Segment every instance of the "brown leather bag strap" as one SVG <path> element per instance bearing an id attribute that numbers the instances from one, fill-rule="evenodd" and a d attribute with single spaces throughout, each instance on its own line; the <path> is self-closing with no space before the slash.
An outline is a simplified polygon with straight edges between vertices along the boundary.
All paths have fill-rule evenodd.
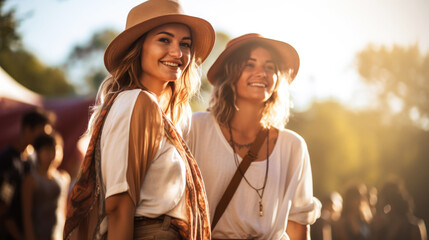
<path id="1" fill-rule="evenodd" d="M 226 209 L 228 205 L 240 183 L 243 176 L 247 170 L 251 163 L 253 161 L 257 159 L 257 155 L 262 144 L 266 138 L 268 129 L 266 128 L 261 128 L 255 140 L 252 144 L 248 152 L 244 157 L 237 169 L 229 184 L 224 193 L 216 208 L 213 220 L 211 225 L 212 231 L 222 215 Z"/>

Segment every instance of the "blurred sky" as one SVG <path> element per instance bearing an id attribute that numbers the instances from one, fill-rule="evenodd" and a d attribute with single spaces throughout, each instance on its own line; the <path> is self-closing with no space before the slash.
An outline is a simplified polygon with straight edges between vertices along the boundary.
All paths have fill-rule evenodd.
<path id="1" fill-rule="evenodd" d="M 429 48 L 429 0 L 240 0 L 181 0 L 186 13 L 204 18 L 211 22 L 216 31 L 222 31 L 234 37 L 251 32 L 256 32 L 268 37 L 287 42 L 296 48 L 301 58 L 301 66 L 297 77 L 292 86 L 292 93 L 297 107 L 304 108 L 314 99 L 336 98 L 352 106 L 361 106 L 367 104 L 369 100 L 364 92 L 368 91 L 360 84 L 355 65 L 355 55 L 369 44 L 392 46 L 396 44 L 406 46 L 418 43 L 423 53 L 427 53 Z M 18 31 L 22 34 L 24 46 L 48 64 L 59 65 L 63 63 L 74 45 L 87 41 L 94 32 L 106 28 L 115 28 L 118 32 L 123 30 L 128 11 L 142 0 L 7 0 L 5 8 L 16 7 L 17 17 L 22 20 Z"/>

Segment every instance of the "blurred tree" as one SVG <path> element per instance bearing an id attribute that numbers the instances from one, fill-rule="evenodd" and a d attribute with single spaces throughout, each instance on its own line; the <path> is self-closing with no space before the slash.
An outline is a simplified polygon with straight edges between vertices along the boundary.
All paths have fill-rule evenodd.
<path id="1" fill-rule="evenodd" d="M 6 0 L 0 0 L 0 51 L 10 50 L 13 47 L 19 44 L 20 40 L 20 37 L 16 30 L 18 23 L 14 17 L 15 13 L 15 12 L 14 8 L 6 12 L 4 12 L 3 7 L 4 9 L 4 4 Z"/>
<path id="2" fill-rule="evenodd" d="M 424 129 L 429 130 L 429 54 L 422 55 L 417 44 L 410 47 L 394 46 L 390 49 L 383 46 L 376 48 L 371 44 L 357 55 L 357 65 L 358 71 L 365 81 L 376 89 L 378 96 L 380 109 L 385 109 L 390 110 L 389 114 L 402 122 L 409 122 L 410 119 L 415 123 Z"/>
<path id="3" fill-rule="evenodd" d="M 22 49 L 19 49 L 14 51 L 0 51 L 0 66 L 14 78 L 18 82 L 29 89 L 46 96 L 70 95 L 74 93 L 74 87 L 68 82 L 62 69 L 53 67 L 47 67 L 42 63 L 32 54 Z"/>
<path id="4" fill-rule="evenodd" d="M 85 59 L 92 55 L 95 52 L 99 52 L 100 50 L 103 54 L 107 47 L 110 42 L 116 37 L 117 33 L 113 30 L 109 29 L 107 29 L 94 33 L 90 40 L 86 43 L 82 45 L 76 45 L 73 49 L 68 59 L 69 61 L 67 64 L 73 63 L 77 61 L 82 61 L 80 60 Z"/>
<path id="5" fill-rule="evenodd" d="M 385 173 L 381 176 L 393 173 L 403 177 L 415 201 L 417 216 L 424 217 L 427 224 L 429 220 L 429 210 L 427 206 L 429 199 L 429 188 L 425 185 L 429 180 L 427 172 L 429 168 L 429 150 L 427 146 L 429 141 L 429 53 L 422 54 L 417 44 L 408 47 L 396 46 L 389 48 L 382 46 L 377 48 L 370 45 L 357 55 L 358 71 L 364 81 L 376 89 L 380 111 L 383 116 L 381 121 L 390 123 L 388 128 L 379 133 L 377 141 L 382 154 L 377 164 L 380 172 Z"/>
<path id="6" fill-rule="evenodd" d="M 429 201 L 429 189 L 426 185 L 429 180 L 427 172 L 429 168 L 429 150 L 427 146 L 429 142 L 429 136 L 428 132 L 412 124 L 394 124 L 384 121 L 384 113 L 378 110 L 368 110 L 353 111 L 337 102 L 330 101 L 314 102 L 309 109 L 303 112 L 294 112 L 287 127 L 297 132 L 306 140 L 310 154 L 313 176 L 314 194 L 319 197 L 324 196 L 332 191 L 342 191 L 346 183 L 353 180 L 377 187 L 383 183 L 386 177 L 392 174 L 398 175 L 404 179 L 410 192 L 416 203 L 416 215 L 424 218 L 427 223 L 429 222 L 429 209 L 426 205 Z"/>
<path id="7" fill-rule="evenodd" d="M 96 69 L 91 71 L 85 76 L 85 80 L 89 86 L 91 90 L 91 92 L 97 92 L 98 89 L 101 84 L 106 77 L 107 75 L 107 71 L 104 69 L 103 69 L 99 68 L 101 69 Z"/>
<path id="8" fill-rule="evenodd" d="M 108 73 L 104 66 L 104 59 L 103 61 L 104 52 L 108 45 L 118 33 L 116 31 L 109 29 L 105 29 L 98 32 L 95 32 L 87 42 L 80 45 L 75 46 L 69 55 L 65 64 L 67 70 L 70 77 L 79 87 L 80 94 L 84 94 L 96 92 L 99 86 Z"/>
<path id="9" fill-rule="evenodd" d="M 13 9 L 6 11 L 4 9 L 5 0 L 0 0 L 0 66 L 11 76 L 18 82 L 24 86 L 36 92 L 46 96 L 67 95 L 74 93 L 74 88 L 67 80 L 63 72 L 60 68 L 46 66 L 37 59 L 34 55 L 22 48 L 20 43 L 21 37 L 17 32 L 18 22 L 15 17 L 15 10 Z"/>
<path id="10" fill-rule="evenodd" d="M 368 182 L 373 182 L 378 178 L 380 173 L 376 167 L 380 156 L 380 149 L 377 140 L 377 131 L 381 131 L 381 127 L 377 125 L 377 114 L 365 114 L 365 117 L 351 111 L 339 103 L 331 101 L 315 103 L 306 112 L 294 112 L 287 127 L 297 132 L 304 137 L 307 143 L 310 154 L 314 180 L 315 192 L 318 196 L 323 196 L 331 191 L 337 191 L 342 188 L 343 184 L 349 180 L 355 178 Z"/>

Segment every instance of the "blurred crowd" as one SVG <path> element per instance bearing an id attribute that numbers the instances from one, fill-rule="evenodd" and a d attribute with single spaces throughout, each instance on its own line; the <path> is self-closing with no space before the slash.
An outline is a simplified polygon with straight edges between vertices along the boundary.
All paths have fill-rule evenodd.
<path id="1" fill-rule="evenodd" d="M 68 173 L 58 168 L 63 158 L 63 141 L 59 133 L 53 128 L 55 119 L 54 114 L 40 109 L 36 109 L 25 113 L 22 118 L 19 137 L 5 148 L 0 150 L 0 239 L 4 240 L 13 239 L 61 239 L 65 220 L 67 196 L 69 191 L 70 177 Z"/>
<path id="2" fill-rule="evenodd" d="M 406 188 L 404 183 L 399 177 L 391 176 L 385 182 L 379 190 L 373 187 L 369 188 L 364 183 L 350 183 L 342 194 L 337 192 L 333 192 L 322 199 L 322 207 L 321 216 L 311 228 L 311 238 L 314 240 L 377 240 L 381 239 L 386 240 L 427 240 L 427 233 L 424 221 L 413 214 L 413 201 Z"/>

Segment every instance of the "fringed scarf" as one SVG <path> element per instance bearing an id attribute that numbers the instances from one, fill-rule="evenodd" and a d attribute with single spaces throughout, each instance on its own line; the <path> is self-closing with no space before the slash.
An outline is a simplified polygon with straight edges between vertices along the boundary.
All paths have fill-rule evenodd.
<path id="1" fill-rule="evenodd" d="M 119 93 L 115 93 L 107 102 L 103 107 L 99 117 L 96 122 L 77 182 L 73 188 L 69 201 L 66 221 L 64 229 L 64 239 L 106 239 L 108 234 L 99 235 L 101 222 L 105 217 L 105 209 L 104 207 L 105 197 L 101 175 L 101 161 L 99 145 L 103 124 L 110 109 L 115 99 Z M 183 139 L 167 116 L 161 110 L 163 117 L 164 134 L 171 143 L 175 146 L 185 163 L 186 169 L 186 184 L 185 193 L 187 222 L 179 219 L 173 219 L 172 223 L 179 228 L 179 232 L 182 238 L 194 240 L 199 239 L 211 239 L 208 205 L 206 193 L 201 174 L 196 162 L 185 143 Z"/>

